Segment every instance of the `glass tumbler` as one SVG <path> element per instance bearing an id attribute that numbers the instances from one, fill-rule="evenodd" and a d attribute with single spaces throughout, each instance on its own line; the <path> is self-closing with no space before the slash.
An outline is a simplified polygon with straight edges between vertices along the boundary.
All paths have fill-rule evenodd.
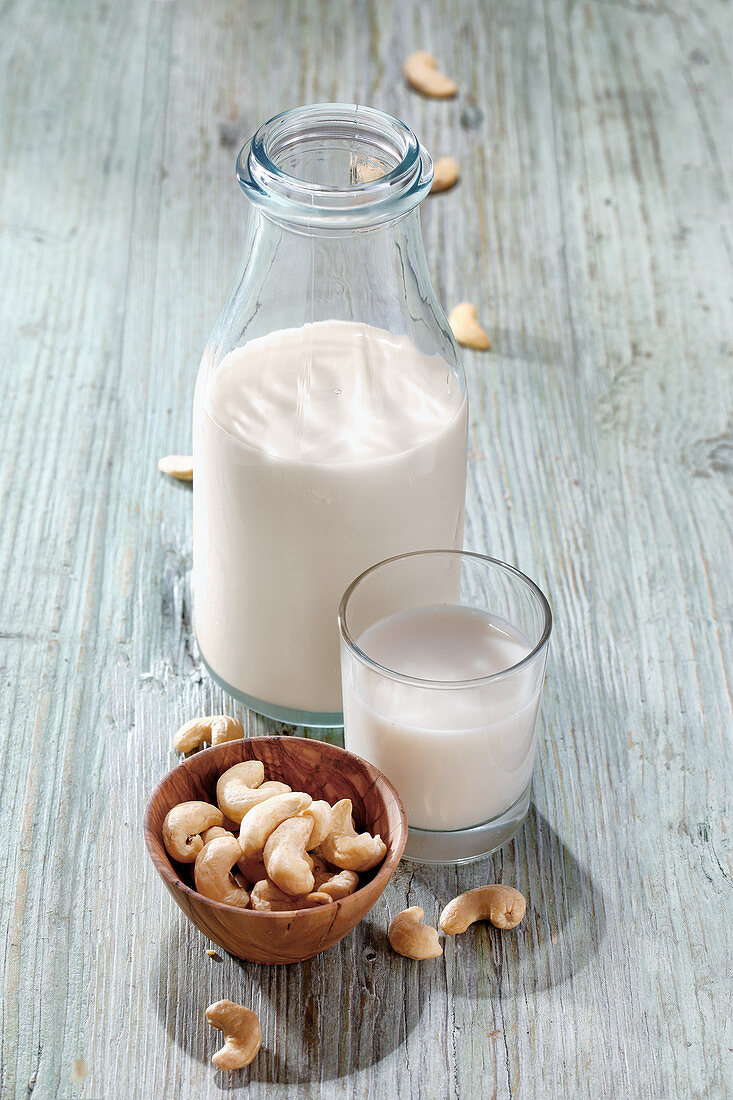
<path id="1" fill-rule="evenodd" d="M 371 108 L 346 104 L 318 104 L 292 109 L 264 124 L 238 156 L 237 178 L 250 206 L 242 269 L 203 355 L 194 398 L 193 578 L 195 630 L 201 654 L 212 676 L 225 690 L 261 714 L 296 724 L 331 727 L 342 724 L 337 613 L 340 596 L 352 577 L 387 556 L 437 545 L 462 546 L 466 465 L 467 404 L 465 380 L 453 335 L 429 280 L 421 238 L 418 205 L 431 187 L 432 160 L 405 123 Z"/>
<path id="2" fill-rule="evenodd" d="M 407 809 L 409 834 L 405 857 L 427 863 L 462 863 L 487 855 L 511 839 L 527 815 L 536 749 L 538 719 L 551 626 L 549 602 L 535 583 L 514 567 L 477 553 L 435 550 L 393 557 L 365 571 L 346 589 L 339 610 L 345 747 L 376 765 L 394 783 Z"/>

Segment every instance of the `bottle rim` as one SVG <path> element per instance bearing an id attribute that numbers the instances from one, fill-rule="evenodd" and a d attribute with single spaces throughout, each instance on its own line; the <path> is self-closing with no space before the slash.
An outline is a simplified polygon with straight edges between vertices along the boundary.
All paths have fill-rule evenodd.
<path id="1" fill-rule="evenodd" d="M 356 104 L 325 103 L 306 105 L 286 110 L 264 123 L 240 152 L 235 166 L 238 182 L 251 202 L 275 219 L 301 226 L 346 229 L 372 225 L 401 216 L 415 207 L 427 193 L 433 180 L 432 160 L 411 129 L 401 120 L 374 108 Z M 312 181 L 298 176 L 284 166 L 308 146 L 317 148 L 319 143 L 325 148 L 336 149 L 343 143 L 344 152 L 349 154 L 349 169 L 353 176 L 346 187 L 326 181 Z M 366 178 L 376 171 L 381 173 L 375 178 Z"/>

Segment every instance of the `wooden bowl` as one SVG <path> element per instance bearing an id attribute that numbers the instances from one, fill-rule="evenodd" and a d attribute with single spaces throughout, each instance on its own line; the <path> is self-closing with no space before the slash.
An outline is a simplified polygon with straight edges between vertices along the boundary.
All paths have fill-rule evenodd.
<path id="1" fill-rule="evenodd" d="M 281 964 L 307 960 L 336 943 L 354 928 L 380 897 L 400 860 L 407 838 L 406 814 L 399 795 L 386 777 L 374 766 L 347 751 L 319 741 L 293 737 L 259 737 L 232 741 L 198 752 L 170 771 L 157 786 L 148 800 L 144 820 L 145 842 L 156 869 L 178 906 L 203 933 L 221 947 L 241 959 L 268 964 Z M 388 848 L 384 861 L 377 868 L 360 876 L 363 885 L 344 899 L 314 908 L 282 913 L 244 910 L 206 898 L 193 889 L 192 866 L 172 862 L 163 844 L 162 828 L 166 813 L 176 804 L 193 799 L 214 803 L 217 778 L 232 765 L 255 757 L 264 763 L 266 779 L 275 779 L 331 803 L 350 797 L 356 830 L 380 834 Z"/>

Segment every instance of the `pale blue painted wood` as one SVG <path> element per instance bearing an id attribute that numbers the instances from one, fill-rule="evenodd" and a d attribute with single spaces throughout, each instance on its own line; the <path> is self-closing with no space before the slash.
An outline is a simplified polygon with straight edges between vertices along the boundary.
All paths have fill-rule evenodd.
<path id="1" fill-rule="evenodd" d="M 0 14 L 1 513 L 0 667 L 3 687 L 0 800 L 5 855 L 0 859 L 0 1096 L 217 1097 L 222 1090 L 276 1097 L 722 1097 L 732 1046 L 723 1025 L 729 999 L 730 523 L 731 429 L 730 14 L 726 3 L 464 2 L 336 5 L 132 0 L 127 5 L 8 1 Z M 231 706 L 204 676 L 190 633 L 190 491 L 157 475 L 160 454 L 189 449 L 191 400 L 197 360 L 237 266 L 246 210 L 232 178 L 235 150 L 258 123 L 289 104 L 326 99 L 363 100 L 407 118 L 435 155 L 455 154 L 463 165 L 460 187 L 426 202 L 423 224 L 431 271 L 445 305 L 474 299 L 494 341 L 490 355 L 466 354 L 473 409 L 467 545 L 515 561 L 547 588 L 556 618 L 534 808 L 520 837 L 486 866 L 446 872 L 405 866 L 369 918 L 340 947 L 305 965 L 276 971 L 209 959 L 205 942 L 174 907 L 145 859 L 139 824 L 148 791 L 174 760 L 169 738 L 184 718 Z M 390 954 L 384 937 L 390 913 L 414 903 L 433 921 L 449 896 L 490 876 L 515 884 L 528 895 L 528 920 L 511 936 L 478 929 L 448 946 L 443 960 L 417 965 Z M 202 1019 L 205 1005 L 225 995 L 248 1002 L 261 1016 L 265 1046 L 250 1070 L 227 1080 L 209 1064 L 217 1040 Z M 412 48 L 432 48 L 462 88 L 455 103 L 424 101 L 403 86 L 400 63 Z M 272 731 L 275 724 L 246 715 L 248 732 Z M 83 1059 L 90 1075 L 73 1083 L 74 1059 Z"/>

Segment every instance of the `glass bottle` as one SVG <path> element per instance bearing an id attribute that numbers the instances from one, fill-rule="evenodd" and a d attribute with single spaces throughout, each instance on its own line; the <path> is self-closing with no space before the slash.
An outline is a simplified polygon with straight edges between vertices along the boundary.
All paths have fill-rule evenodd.
<path id="1" fill-rule="evenodd" d="M 243 268 L 217 322 L 200 364 L 194 403 L 194 466 L 193 574 L 195 627 L 200 651 L 211 675 L 226 691 L 260 713 L 295 724 L 334 726 L 342 724 L 337 613 L 341 594 L 360 572 L 386 557 L 426 548 L 460 549 L 463 536 L 468 411 L 465 381 L 456 345 L 427 273 L 417 207 L 432 183 L 432 161 L 407 125 L 377 110 L 356 105 L 320 104 L 291 109 L 264 124 L 238 156 L 236 177 L 251 203 Z"/>

